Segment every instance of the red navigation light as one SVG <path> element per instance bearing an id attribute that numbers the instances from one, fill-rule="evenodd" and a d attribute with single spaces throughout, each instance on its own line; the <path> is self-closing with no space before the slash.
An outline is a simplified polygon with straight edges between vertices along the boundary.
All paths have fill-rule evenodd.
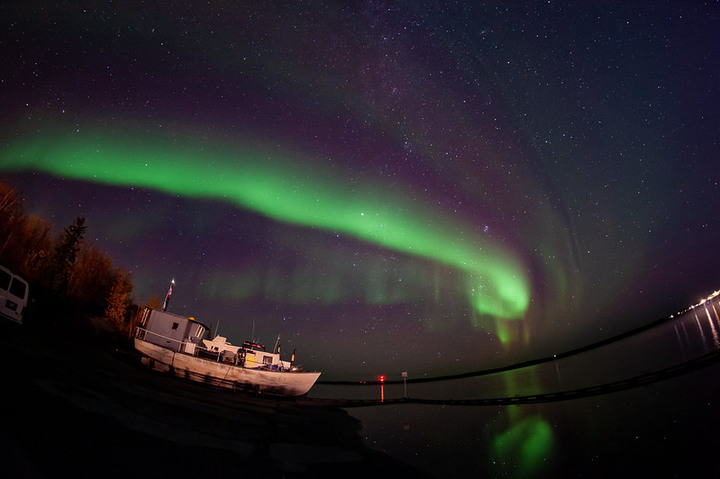
<path id="1" fill-rule="evenodd" d="M 379 378 L 379 380 L 381 383 L 385 381 L 385 377 L 384 375 L 380 375 Z"/>

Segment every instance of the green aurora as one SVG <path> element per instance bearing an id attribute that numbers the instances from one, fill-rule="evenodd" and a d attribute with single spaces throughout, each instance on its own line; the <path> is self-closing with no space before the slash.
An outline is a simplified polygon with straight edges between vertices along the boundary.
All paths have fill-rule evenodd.
<path id="1" fill-rule="evenodd" d="M 27 136 L 9 145 L 2 155 L 0 170 L 34 170 L 66 178 L 116 185 L 141 187 L 181 196 L 227 201 L 236 206 L 264 215 L 277 221 L 321 229 L 331 233 L 347 235 L 395 251 L 436 261 L 465 272 L 467 297 L 476 312 L 504 319 L 522 319 L 530 301 L 530 288 L 526 269 L 520 259 L 504 246 L 476 233 L 469 225 L 426 203 L 410 200 L 394 186 L 392 191 L 384 184 L 332 168 L 321 170 L 308 166 L 309 161 L 285 152 L 269 151 L 207 141 L 154 136 L 144 133 L 111 133 L 100 130 L 84 130 L 72 134 L 44 133 Z"/>
<path id="2" fill-rule="evenodd" d="M 545 461 L 551 459 L 553 446 L 553 432 L 551 426 L 539 414 L 521 419 L 504 432 L 496 435 L 493 441 L 492 452 L 506 464 L 514 464 L 518 467 L 511 476 L 516 477 L 534 477 L 545 464 Z"/>

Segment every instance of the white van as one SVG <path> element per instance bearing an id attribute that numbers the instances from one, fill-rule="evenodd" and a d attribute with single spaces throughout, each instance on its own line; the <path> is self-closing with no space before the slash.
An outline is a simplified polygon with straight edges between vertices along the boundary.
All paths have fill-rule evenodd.
<path id="1" fill-rule="evenodd" d="M 6 318 L 10 319 L 18 323 L 22 323 L 23 312 L 27 304 L 29 289 L 27 282 L 6 268 L 0 266 L 0 316 Z"/>

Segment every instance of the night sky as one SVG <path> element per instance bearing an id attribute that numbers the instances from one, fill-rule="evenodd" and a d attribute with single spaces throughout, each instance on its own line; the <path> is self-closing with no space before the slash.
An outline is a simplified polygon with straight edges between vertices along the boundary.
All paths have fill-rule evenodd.
<path id="1" fill-rule="evenodd" d="M 169 310 L 204 321 L 236 344 L 253 335 L 272 347 L 279 333 L 283 352 L 298 348 L 298 361 L 332 379 L 443 375 L 471 371 L 571 349 L 627 330 L 675 312 L 720 287 L 720 184 L 720 5 L 716 2 L 542 2 L 488 2 L 471 6 L 441 2 L 294 2 L 283 7 L 269 2 L 134 3 L 92 2 L 49 5 L 45 2 L 6 2 L 0 7 L 3 65 L 0 69 L 0 176 L 19 192 L 28 213 L 46 217 L 60 230 L 82 214 L 88 222 L 86 237 L 112 257 L 114 266 L 131 270 L 138 304 L 165 294 L 172 278 L 176 283 Z"/>

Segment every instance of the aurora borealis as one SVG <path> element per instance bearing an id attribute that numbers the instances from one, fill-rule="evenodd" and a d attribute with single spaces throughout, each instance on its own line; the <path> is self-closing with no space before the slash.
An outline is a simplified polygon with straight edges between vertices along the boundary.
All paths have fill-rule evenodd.
<path id="1" fill-rule="evenodd" d="M 328 173 L 303 176 L 300 166 L 286 162 L 280 165 L 256 152 L 238 153 L 228 148 L 210 151 L 188 145 L 164 147 L 160 144 L 129 146 L 138 141 L 137 135 L 120 142 L 93 134 L 90 142 L 77 135 L 68 139 L 52 136 L 48 139 L 32 138 L 28 144 L 10 148 L 6 154 L 8 168 L 30 168 L 60 176 L 95 182 L 141 187 L 190 197 L 225 199 L 238 207 L 258 212 L 277 221 L 346 234 L 406 254 L 429 258 L 462 270 L 468 274 L 468 289 L 478 313 L 513 319 L 523 315 L 529 300 L 528 282 L 519 261 L 501 247 L 469 232 L 459 224 L 450 224 L 441 212 L 415 212 L 416 207 L 398 194 L 377 194 L 383 189 L 351 184 L 341 177 L 335 178 Z"/>
<path id="2" fill-rule="evenodd" d="M 459 5 L 362 3 L 357 5 L 230 5 L 212 2 L 205 5 L 57 5 L 8 4 L 1 8 L 9 23 L 0 36 L 9 66 L 0 79 L 2 109 L 0 175 L 20 192 L 30 213 L 50 218 L 59 229 L 81 214 L 87 218 L 89 236 L 121 266 L 132 271 L 137 302 L 164 293 L 171 278 L 177 281 L 171 309 L 218 326 L 227 337 L 245 337 L 253 329 L 267 343 L 280 333 L 284 343 L 298 348 L 306 365 L 326 371 L 326 378 L 355 379 L 408 370 L 413 375 L 440 375 L 479 369 L 582 345 L 668 314 L 718 287 L 715 208 L 720 198 L 715 161 L 718 152 L 717 45 L 711 25 L 717 20 L 717 6 L 623 5 L 573 7 L 554 3 Z"/>
<path id="3" fill-rule="evenodd" d="M 671 351 L 683 362 L 706 352 L 695 348 L 718 330 L 710 315 L 667 326 L 668 335 L 637 336 L 607 352 L 476 379 L 415 382 L 546 358 L 621 334 L 687 307 L 720 287 L 720 165 L 720 5 L 716 2 L 219 2 L 93 2 L 4 2 L 0 7 L 3 66 L 0 70 L 0 180 L 16 189 L 27 213 L 48 218 L 59 231 L 81 215 L 86 218 L 86 238 L 132 274 L 136 303 L 164 296 L 171 279 L 176 280 L 169 311 L 199 319 L 235 343 L 252 338 L 271 346 L 279 335 L 283 353 L 297 349 L 298 362 L 330 382 L 364 382 L 356 394 L 376 394 L 369 383 L 384 374 L 388 396 L 399 393 L 401 372 L 407 372 L 409 393 L 451 400 L 482 393 L 514 397 L 553 388 L 592 387 L 602 371 L 623 382 L 622 359 L 642 357 L 642 365 Z M 363 424 L 358 434 L 368 446 L 442 476 L 541 477 L 544 470 L 593 477 L 636 475 L 648 465 L 625 468 L 616 457 L 678 460 L 681 469 L 696 463 L 696 450 L 713 444 L 695 431 L 717 430 L 717 399 L 713 365 L 700 380 L 692 374 L 576 400 L 499 407 L 413 404 L 357 408 L 349 412 Z M 95 393 L 93 417 L 114 399 Z M 264 444 L 251 455 L 290 450 Z M 93 392 L 77 389 L 80 403 Z M 324 384 L 320 394 L 339 386 Z"/>

